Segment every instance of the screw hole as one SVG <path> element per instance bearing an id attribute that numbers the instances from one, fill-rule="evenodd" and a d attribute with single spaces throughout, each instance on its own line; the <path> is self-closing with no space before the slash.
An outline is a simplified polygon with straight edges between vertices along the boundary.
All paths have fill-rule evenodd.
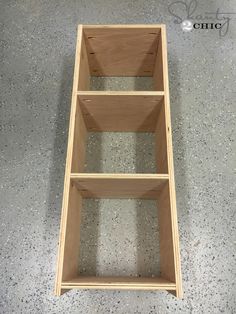
<path id="1" fill-rule="evenodd" d="M 91 99 L 83 99 L 83 101 L 87 102 L 91 102 Z"/>

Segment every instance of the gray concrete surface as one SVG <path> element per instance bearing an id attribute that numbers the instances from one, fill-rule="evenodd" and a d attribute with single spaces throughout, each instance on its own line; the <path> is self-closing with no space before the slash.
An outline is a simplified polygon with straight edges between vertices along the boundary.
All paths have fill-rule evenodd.
<path id="1" fill-rule="evenodd" d="M 228 34 L 221 39 L 217 30 L 195 30 L 189 33 L 183 32 L 179 25 L 174 24 L 174 18 L 167 10 L 171 1 L 115 1 L 111 0 L 85 1 L 35 1 L 10 1 L 0 1 L 1 74 L 0 131 L 1 164 L 0 169 L 1 187 L 0 194 L 1 216 L 0 242 L 1 246 L 0 269 L 0 313 L 186 313 L 236 313 L 235 290 L 235 123 L 235 50 L 236 18 L 231 19 Z M 75 48 L 76 26 L 80 23 L 88 24 L 141 23 L 167 23 L 170 84 L 178 212 L 181 246 L 184 298 L 180 301 L 165 292 L 117 291 L 72 291 L 59 298 L 53 296 L 56 259 L 67 136 Z M 84 272 L 93 272 L 96 267 L 101 273 L 113 271 L 131 273 L 148 272 L 143 267 L 145 261 L 138 258 L 141 250 L 145 247 L 158 253 L 158 247 L 154 247 L 150 237 L 142 237 L 146 233 L 150 234 L 146 224 L 151 224 L 155 230 L 155 214 L 152 202 L 114 201 L 89 202 L 85 207 L 83 236 L 90 234 L 89 243 L 100 246 L 101 250 L 95 257 L 90 245 L 82 254 L 97 263 L 85 266 Z M 236 12 L 235 1 L 199 1 L 195 13 L 213 12 L 220 8 L 221 12 Z M 111 263 L 118 257 L 121 263 L 117 269 L 110 264 L 104 266 L 103 256 L 110 258 Z M 96 224 L 96 207 L 99 213 L 99 229 L 89 232 L 89 221 Z M 131 171 L 142 165 L 128 156 Z M 111 152 L 104 139 L 100 139 L 108 159 Z M 157 271 L 158 267 L 150 256 L 150 273 Z M 109 135 L 113 146 L 122 151 L 116 138 Z M 111 257 L 105 248 L 115 247 L 117 253 Z M 123 223 L 127 235 L 117 236 L 122 230 L 119 223 Z M 103 226 L 114 220 L 114 231 Z M 148 143 L 144 138 L 140 138 L 140 144 Z M 176 10 L 184 15 L 184 8 Z M 145 216 L 141 208 L 148 208 Z M 112 242 L 108 236 L 112 234 Z"/>

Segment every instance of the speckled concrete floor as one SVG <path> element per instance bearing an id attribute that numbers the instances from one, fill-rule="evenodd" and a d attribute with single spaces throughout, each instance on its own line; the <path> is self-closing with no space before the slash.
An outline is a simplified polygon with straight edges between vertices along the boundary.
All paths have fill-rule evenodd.
<path id="1" fill-rule="evenodd" d="M 0 172 L 1 184 L 0 196 L 1 212 L 1 256 L 0 313 L 204 313 L 236 313 L 235 290 L 235 168 L 236 162 L 235 151 L 235 69 L 236 53 L 235 48 L 236 20 L 232 18 L 227 36 L 220 38 L 217 30 L 202 30 L 185 33 L 174 22 L 174 18 L 168 11 L 168 5 L 173 1 L 116 1 L 112 0 L 84 1 L 2 0 L 0 5 L 1 67 L 0 138 L 1 160 Z M 75 47 L 76 27 L 80 23 L 88 24 L 141 23 L 167 23 L 170 85 L 178 212 L 180 232 L 184 296 L 184 300 L 178 300 L 165 292 L 119 291 L 72 291 L 59 298 L 53 296 L 53 292 L 61 203 Z M 98 241 L 102 248 L 117 245 L 117 255 L 121 263 L 116 272 L 147 272 L 142 267 L 144 260 L 132 259 L 138 251 L 131 255 L 126 268 L 126 257 L 119 254 L 121 243 L 126 243 L 128 252 L 139 244 L 143 247 L 142 234 L 149 222 L 153 224 L 155 216 L 152 203 L 136 203 L 128 201 L 105 201 L 89 203 L 84 207 L 91 211 L 98 207 L 101 226 L 99 237 L 93 229 L 89 243 Z M 236 12 L 235 1 L 199 1 L 194 16 L 206 12 L 215 12 L 219 6 L 221 12 Z M 98 265 L 91 265 L 83 270 L 89 272 L 98 267 L 100 272 L 115 270 L 112 265 L 102 266 L 102 255 L 110 254 L 104 250 L 97 255 Z M 106 236 L 111 230 L 102 228 L 111 220 L 116 221 L 113 240 L 109 242 Z M 124 222 L 128 235 L 128 241 L 123 233 L 120 239 L 115 236 L 121 232 L 119 221 Z M 89 212 L 83 216 L 85 222 L 84 235 L 89 232 Z M 143 166 L 129 157 L 130 169 Z M 142 232 L 137 235 L 137 227 L 143 218 L 148 219 L 142 227 Z M 111 149 L 103 145 L 108 159 Z M 159 267 L 151 263 L 150 274 Z M 175 8 L 184 19 L 184 9 Z M 143 217 L 142 208 L 147 208 L 148 216 Z M 153 246 L 152 242 L 148 239 L 147 247 Z M 89 250 L 84 255 L 95 254 Z M 115 211 L 105 215 L 111 208 Z M 111 137 L 113 147 L 116 140 Z"/>

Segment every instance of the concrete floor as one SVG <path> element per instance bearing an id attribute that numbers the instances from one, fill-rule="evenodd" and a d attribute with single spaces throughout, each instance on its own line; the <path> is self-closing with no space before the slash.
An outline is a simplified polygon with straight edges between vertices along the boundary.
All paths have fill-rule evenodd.
<path id="1" fill-rule="evenodd" d="M 235 109 L 236 53 L 235 48 L 236 20 L 232 18 L 227 36 L 220 38 L 217 30 L 202 30 L 185 33 L 174 22 L 174 18 L 168 11 L 168 5 L 172 1 L 115 1 L 111 0 L 79 1 L 10 0 L 0 2 L 1 63 L 0 67 L 1 79 L 0 125 L 1 229 L 0 233 L 1 255 L 0 313 L 200 313 L 236 313 L 235 280 L 236 271 L 235 262 L 235 169 L 236 161 L 235 150 Z M 168 34 L 169 70 L 179 227 L 180 233 L 184 297 L 181 301 L 166 292 L 118 291 L 72 291 L 58 298 L 53 295 L 63 182 L 76 35 L 76 27 L 79 23 L 90 24 L 147 23 L 166 23 Z M 112 271 L 131 273 L 157 272 L 158 267 L 150 256 L 151 270 L 143 269 L 144 260 L 134 261 L 139 245 L 158 253 L 158 247 L 152 248 L 152 242 L 148 236 L 146 243 L 142 243 L 142 233 L 148 232 L 147 223 L 155 229 L 153 203 L 136 203 L 128 201 L 95 202 L 84 206 L 91 211 L 99 208 L 100 222 L 99 239 L 94 231 L 89 241 L 100 243 L 102 251 L 96 256 L 92 256 L 94 262 L 98 259 L 98 265 L 89 265 L 85 272 L 93 271 L 97 266 L 101 273 Z M 222 12 L 236 12 L 235 1 L 199 1 L 196 13 L 213 12 L 219 7 Z M 114 247 L 114 243 L 121 263 L 118 269 L 109 264 L 102 267 L 102 257 L 110 255 L 104 248 Z M 115 235 L 120 233 L 118 221 L 124 223 L 127 234 L 108 242 L 113 231 L 104 227 L 107 222 L 115 220 Z M 83 236 L 89 233 L 89 215 L 85 213 Z M 129 158 L 131 172 L 142 164 Z M 108 160 L 111 153 L 103 138 L 101 138 Z M 88 248 L 81 258 L 95 254 Z M 117 146 L 117 138 L 111 136 L 112 145 Z M 106 217 L 105 212 L 111 208 L 115 211 Z M 148 213 L 145 217 L 141 210 L 145 205 Z M 141 224 L 141 235 L 136 235 L 137 229 Z M 123 249 L 122 242 L 127 246 L 121 255 L 119 251 Z M 144 138 L 140 138 L 140 144 L 148 143 Z M 136 247 L 137 251 L 133 255 L 129 252 Z M 140 219 L 147 219 L 143 225 Z M 131 255 L 127 261 L 126 253 Z"/>

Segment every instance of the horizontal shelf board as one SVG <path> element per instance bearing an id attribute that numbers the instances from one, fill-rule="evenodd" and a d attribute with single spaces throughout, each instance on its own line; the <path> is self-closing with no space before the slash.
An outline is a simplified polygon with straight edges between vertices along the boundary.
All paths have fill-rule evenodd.
<path id="1" fill-rule="evenodd" d="M 166 92 L 162 91 L 77 91 L 77 94 L 80 95 L 86 96 L 86 95 L 90 96 L 91 95 L 95 95 L 99 96 L 106 95 L 113 95 L 117 96 L 124 95 L 130 96 L 128 95 L 139 96 L 164 96 Z"/>
<path id="2" fill-rule="evenodd" d="M 168 180 L 168 175 L 158 174 L 84 174 L 77 174 L 71 173 L 71 179 L 84 198 L 134 198 L 153 199 L 157 199 L 160 191 L 165 184 Z"/>
<path id="3" fill-rule="evenodd" d="M 90 277 L 81 276 L 76 278 L 69 281 L 62 282 L 62 287 L 66 287 L 70 288 L 75 287 L 93 287 L 112 288 L 110 287 L 118 288 L 122 288 L 122 287 L 127 289 L 132 288 L 130 289 L 137 288 L 157 289 L 161 289 L 176 290 L 176 284 L 169 281 L 165 279 L 158 277 L 154 278 L 142 277 Z"/>
<path id="4" fill-rule="evenodd" d="M 91 25 L 86 25 L 82 24 L 83 28 L 125 28 L 123 29 L 130 28 L 148 28 L 146 29 L 153 28 L 159 28 L 163 27 L 164 24 L 131 24 L 133 25 L 127 24 L 121 25 L 117 24 L 109 25 L 100 25 L 102 24 L 96 25 L 97 24 Z"/>
<path id="5" fill-rule="evenodd" d="M 63 285 L 62 284 L 61 289 L 67 290 L 76 289 L 86 289 L 107 290 L 145 290 L 150 291 L 159 290 L 176 291 L 176 287 L 164 286 L 147 286 L 123 285 L 93 285 L 95 286 L 89 285 L 77 285 L 71 286 Z"/>
<path id="6" fill-rule="evenodd" d="M 78 178 L 85 178 L 112 179 L 122 179 L 131 180 L 135 179 L 140 180 L 144 179 L 149 180 L 156 180 L 158 179 L 163 180 L 167 180 L 169 179 L 169 175 L 167 174 L 146 174 L 128 173 L 71 173 L 71 178 L 77 179 Z"/>
<path id="7" fill-rule="evenodd" d="M 88 131 L 93 132 L 105 131 L 112 132 L 155 132 L 157 121 L 161 107 L 163 103 L 164 96 L 159 94 L 153 93 L 148 94 L 118 93 L 114 92 L 110 93 L 99 93 L 83 93 L 78 94 L 79 99 L 79 103 L 84 119 Z"/>

